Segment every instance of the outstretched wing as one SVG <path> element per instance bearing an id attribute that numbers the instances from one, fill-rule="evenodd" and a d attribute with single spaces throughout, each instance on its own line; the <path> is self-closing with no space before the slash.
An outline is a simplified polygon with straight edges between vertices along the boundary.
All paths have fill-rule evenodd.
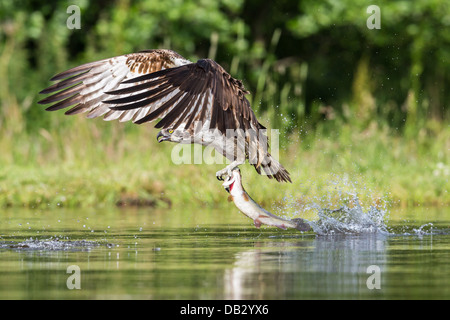
<path id="1" fill-rule="evenodd" d="M 54 76 L 51 80 L 60 81 L 39 93 L 52 94 L 38 103 L 43 104 L 53 104 L 45 110 L 53 111 L 71 107 L 65 114 L 69 115 L 87 112 L 88 119 L 103 116 L 105 120 L 133 121 L 138 124 L 161 119 L 156 125 L 157 128 L 179 128 L 193 132 L 197 123 L 208 124 L 210 129 L 217 129 L 225 135 L 227 129 L 243 129 L 246 146 L 258 160 L 252 162 L 260 174 L 260 165 L 270 178 L 274 177 L 279 181 L 290 181 L 287 171 L 280 165 L 281 171 L 267 169 L 272 161 L 268 155 L 267 137 L 258 134 L 260 129 L 265 129 L 258 121 L 245 96 L 248 92 L 244 88 L 241 81 L 234 79 L 218 64 L 212 60 L 206 59 L 191 63 L 178 54 L 170 50 L 148 50 L 142 52 L 125 55 L 85 64 L 71 69 Z M 248 131 L 253 131 L 253 135 L 249 135 Z"/>
<path id="2" fill-rule="evenodd" d="M 136 114 L 128 112 L 111 110 L 109 105 L 102 102 L 108 98 L 107 91 L 115 90 L 127 86 L 120 84 L 125 80 L 164 69 L 176 67 L 190 62 L 175 52 L 170 50 L 146 50 L 139 52 L 115 57 L 85 64 L 63 72 L 54 76 L 51 80 L 59 82 L 41 91 L 40 94 L 53 94 L 38 102 L 40 104 L 53 104 L 45 110 L 54 111 L 71 107 L 65 114 L 69 115 L 88 112 L 87 117 L 92 118 L 104 116 L 104 120 L 111 120 L 118 119 L 123 122 L 129 120 Z"/>
<path id="3" fill-rule="evenodd" d="M 252 128 L 256 130 L 264 128 L 257 120 L 245 96 L 248 92 L 244 89 L 242 82 L 231 77 L 219 64 L 209 59 L 204 59 L 192 64 L 188 64 L 175 68 L 163 70 L 124 81 L 123 84 L 136 84 L 132 86 L 107 93 L 118 97 L 114 99 L 106 100 L 112 110 L 123 111 L 129 111 L 139 109 L 144 116 L 137 118 L 135 122 L 139 124 L 157 119 L 162 119 L 155 127 L 159 128 L 178 128 L 181 124 L 185 130 L 193 131 L 195 122 L 210 123 L 210 129 L 219 129 L 223 134 L 228 129 L 241 129 L 246 130 Z"/>
<path id="4" fill-rule="evenodd" d="M 231 77 L 222 67 L 212 60 L 207 59 L 188 64 L 175 68 L 163 70 L 134 78 L 123 82 L 125 84 L 137 84 L 129 87 L 109 92 L 107 93 L 118 97 L 103 102 L 110 104 L 112 110 L 131 112 L 138 109 L 142 116 L 136 118 L 135 123 L 140 124 L 158 119 L 162 119 L 154 127 L 166 129 L 170 128 L 174 129 L 181 127 L 191 133 L 195 131 L 198 123 L 205 124 L 209 123 L 209 129 L 218 129 L 222 135 L 226 135 L 229 129 L 236 130 L 234 134 L 241 134 L 241 138 L 249 160 L 260 174 L 262 169 L 269 178 L 274 178 L 279 181 L 290 181 L 289 174 L 280 163 L 268 153 L 268 142 L 265 134 L 260 133 L 260 129 L 265 129 L 257 120 L 249 102 L 245 97 L 248 92 L 244 89 L 242 82 Z"/>

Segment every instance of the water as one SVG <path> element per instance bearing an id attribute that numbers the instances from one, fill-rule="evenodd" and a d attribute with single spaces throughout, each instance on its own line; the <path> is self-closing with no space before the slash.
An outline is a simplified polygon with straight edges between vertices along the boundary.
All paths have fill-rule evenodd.
<path id="1" fill-rule="evenodd" d="M 228 210 L 210 210 L 206 208 L 88 210 L 3 210 L 0 225 L 0 299 L 283 299 L 450 299 L 450 251 L 449 208 L 439 209 L 389 210 L 389 219 L 385 220 L 387 212 L 372 208 L 345 207 L 338 211 L 318 208 L 316 220 L 312 223 L 315 232 L 300 233 L 294 230 L 285 231 L 274 228 L 257 228 L 231 205 Z M 78 267 L 80 289 L 68 289 L 77 282 L 71 276 L 76 275 L 71 266 Z M 370 289 L 375 283 L 379 288 Z"/>

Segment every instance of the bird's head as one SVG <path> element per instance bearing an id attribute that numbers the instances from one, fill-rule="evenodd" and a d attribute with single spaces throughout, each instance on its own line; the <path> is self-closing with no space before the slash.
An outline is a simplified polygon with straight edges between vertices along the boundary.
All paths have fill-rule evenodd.
<path id="1" fill-rule="evenodd" d="M 240 169 L 237 167 L 232 170 L 231 175 L 227 177 L 222 185 L 223 185 L 226 191 L 230 193 L 232 192 L 234 187 L 237 186 L 242 186 L 241 182 L 241 178 Z"/>
<path id="2" fill-rule="evenodd" d="M 162 129 L 157 135 L 157 140 L 159 143 L 165 141 L 176 142 L 180 143 L 184 141 L 187 138 L 185 130 L 179 129 L 168 128 L 166 129 Z"/>

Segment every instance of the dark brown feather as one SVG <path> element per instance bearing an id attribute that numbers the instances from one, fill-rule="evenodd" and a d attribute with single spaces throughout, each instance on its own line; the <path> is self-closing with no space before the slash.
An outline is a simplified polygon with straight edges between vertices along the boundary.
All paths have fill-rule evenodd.
<path id="1" fill-rule="evenodd" d="M 141 119 L 137 121 L 135 121 L 136 124 L 140 124 L 151 121 L 155 120 L 158 118 L 171 107 L 172 107 L 175 102 L 180 98 L 183 93 L 181 91 L 176 94 L 173 97 L 163 104 L 157 109 L 152 112 Z"/>
<path id="2" fill-rule="evenodd" d="M 69 115 L 89 111 L 88 117 L 94 117 L 106 114 L 107 117 L 114 115 L 114 112 L 105 112 L 105 106 L 102 100 L 107 100 L 105 94 L 109 91 L 116 91 L 116 94 L 123 95 L 128 92 L 129 88 L 119 88 L 120 82 L 123 79 L 127 80 L 132 72 L 148 73 L 158 71 L 164 68 L 168 68 L 175 67 L 171 59 L 175 57 L 183 59 L 180 55 L 170 50 L 147 50 L 145 51 L 111 58 L 84 64 L 70 69 L 60 73 L 51 78 L 51 81 L 58 81 L 58 82 L 41 91 L 40 94 L 54 94 L 38 102 L 40 104 L 45 104 L 56 103 L 45 110 L 52 111 L 63 109 L 77 104 L 76 109 L 71 109 L 65 113 Z M 136 93 L 136 89 L 144 90 L 156 86 L 162 85 L 164 81 L 156 80 L 149 87 L 147 83 L 135 85 L 131 91 Z M 110 88 L 110 90 L 105 90 L 105 88 Z"/>
<path id="3" fill-rule="evenodd" d="M 159 128 L 176 128 L 183 125 L 185 129 L 193 133 L 196 122 L 210 121 L 210 129 L 217 129 L 225 135 L 227 129 L 255 130 L 256 135 L 252 136 L 245 133 L 246 145 L 258 148 L 257 161 L 255 168 L 258 173 L 264 172 L 269 178 L 274 178 L 279 181 L 290 181 L 289 174 L 267 151 L 268 147 L 267 136 L 259 141 L 258 131 L 265 128 L 258 121 L 245 95 L 249 93 L 243 86 L 242 81 L 234 79 L 215 61 L 203 58 L 195 63 L 189 63 L 176 67 L 173 58 L 184 59 L 175 52 L 168 50 L 147 50 L 141 52 L 85 64 L 57 74 L 50 80 L 58 82 L 40 92 L 44 94 L 52 94 L 38 103 L 43 104 L 53 104 L 45 110 L 52 111 L 72 107 L 66 112 L 67 116 L 88 111 L 88 117 L 104 116 L 106 120 L 117 119 L 125 121 L 130 120 L 138 124 L 161 119 L 154 127 Z"/>

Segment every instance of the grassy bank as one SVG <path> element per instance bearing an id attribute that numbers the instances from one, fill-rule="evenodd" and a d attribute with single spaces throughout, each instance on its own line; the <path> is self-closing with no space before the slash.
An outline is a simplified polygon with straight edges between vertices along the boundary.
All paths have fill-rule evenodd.
<path id="1" fill-rule="evenodd" d="M 225 165 L 192 164 L 176 165 L 171 161 L 172 143 L 157 144 L 155 137 L 157 132 L 151 125 L 143 126 L 87 120 L 82 117 L 63 117 L 59 115 L 45 113 L 61 122 L 58 130 L 52 132 L 42 129 L 35 135 L 28 135 L 20 131 L 1 135 L 0 146 L 2 153 L 0 160 L 0 207 L 56 208 L 61 207 L 152 206 L 221 206 L 226 204 L 227 194 L 215 177 L 215 172 Z M 320 201 L 332 204 L 342 201 L 347 194 L 357 194 L 363 203 L 387 203 L 391 205 L 407 207 L 416 205 L 443 206 L 450 204 L 450 169 L 449 152 L 450 130 L 437 123 L 431 123 L 414 140 L 401 137 L 375 123 L 364 130 L 360 130 L 348 124 L 329 122 L 310 132 L 294 132 L 282 140 L 281 161 L 292 174 L 293 184 L 281 184 L 260 176 L 248 165 L 242 168 L 244 186 L 254 199 L 266 206 L 281 205 L 300 205 L 313 201 Z"/>
<path id="2" fill-rule="evenodd" d="M 348 193 L 357 194 L 364 203 L 385 202 L 397 206 L 429 205 L 442 206 L 449 204 L 450 148 L 449 107 L 449 41 L 446 26 L 448 8 L 447 1 L 421 1 L 410 3 L 386 1 L 381 3 L 384 18 L 382 30 L 367 29 L 367 3 L 342 1 L 329 5 L 307 2 L 260 3 L 252 1 L 203 2 L 179 1 L 118 1 L 99 6 L 97 2 L 80 2 L 82 29 L 67 28 L 67 3 L 41 5 L 34 2 L 0 1 L 0 207 L 32 207 L 37 208 L 141 205 L 146 206 L 220 206 L 226 203 L 226 194 L 214 174 L 225 165 L 175 165 L 170 159 L 173 144 L 156 144 L 156 131 L 147 125 L 139 126 L 63 116 L 63 112 L 49 113 L 36 103 L 44 96 L 37 94 L 49 84 L 50 76 L 86 62 L 151 48 L 173 49 L 192 61 L 206 57 L 216 60 L 234 77 L 241 79 L 251 94 L 247 96 L 258 117 L 266 127 L 280 129 L 283 148 L 279 158 L 292 175 L 293 184 L 280 184 L 259 176 L 248 165 L 243 168 L 245 188 L 255 199 L 265 205 L 295 206 L 317 201 L 333 204 L 345 200 Z"/>

